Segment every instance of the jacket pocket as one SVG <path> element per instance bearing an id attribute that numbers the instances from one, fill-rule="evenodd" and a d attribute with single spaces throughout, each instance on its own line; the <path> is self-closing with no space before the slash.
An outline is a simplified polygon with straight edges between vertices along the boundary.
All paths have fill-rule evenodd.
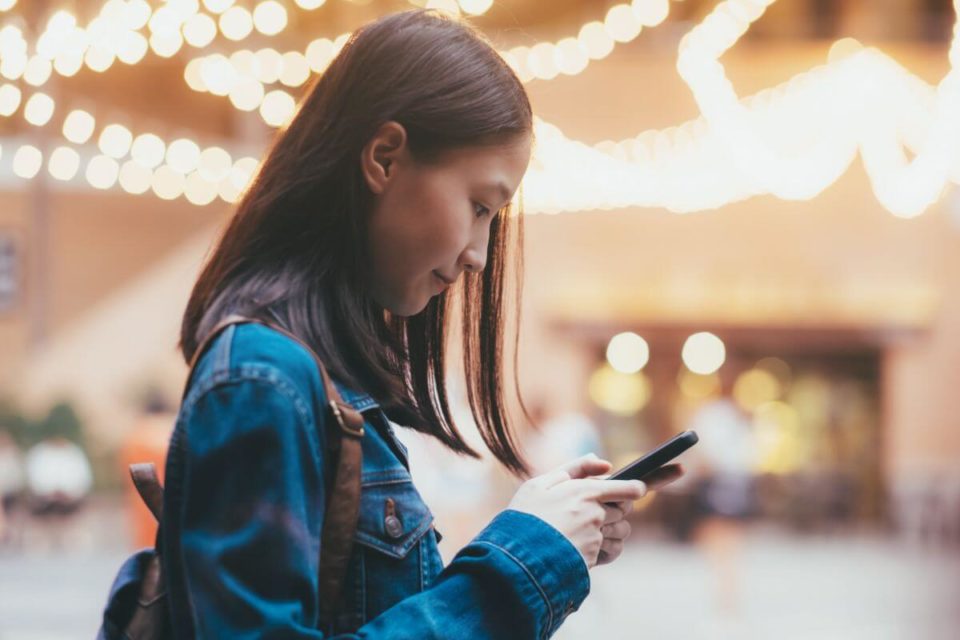
<path id="1" fill-rule="evenodd" d="M 357 542 L 397 559 L 404 559 L 417 544 L 426 532 L 430 530 L 433 522 L 433 516 L 410 479 L 366 483 L 362 486 L 360 510 L 357 528 Z"/>

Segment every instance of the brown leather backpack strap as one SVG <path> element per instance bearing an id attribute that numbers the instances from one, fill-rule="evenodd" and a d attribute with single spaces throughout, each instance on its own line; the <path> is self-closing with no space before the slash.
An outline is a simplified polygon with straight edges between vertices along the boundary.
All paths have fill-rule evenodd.
<path id="1" fill-rule="evenodd" d="M 137 463 L 129 465 L 129 471 L 135 487 L 143 501 L 156 519 L 158 523 L 162 522 L 163 500 L 163 490 L 159 481 L 155 465 L 151 463 Z"/>
<path id="2" fill-rule="evenodd" d="M 295 335 L 280 327 L 260 319 L 231 315 L 219 322 L 196 350 L 191 367 L 195 364 L 203 350 L 216 334 L 229 325 L 245 323 L 261 324 L 290 338 L 302 346 L 312 355 L 320 373 L 327 401 L 326 445 L 332 459 L 338 460 L 332 486 L 327 487 L 319 571 L 319 606 L 324 618 L 330 622 L 342 606 L 342 588 L 353 547 L 360 507 L 362 455 L 361 441 L 364 435 L 364 420 L 362 414 L 345 402 L 316 352 Z"/>

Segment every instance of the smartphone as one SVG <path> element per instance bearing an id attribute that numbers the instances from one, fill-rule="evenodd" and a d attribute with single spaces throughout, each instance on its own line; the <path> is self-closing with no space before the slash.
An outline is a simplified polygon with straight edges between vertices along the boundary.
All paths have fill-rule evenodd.
<path id="1" fill-rule="evenodd" d="M 682 453 L 697 443 L 699 439 L 695 431 L 688 430 L 679 434 L 650 452 L 612 474 L 606 479 L 627 480 L 642 480 L 644 476 L 656 470 Z"/>

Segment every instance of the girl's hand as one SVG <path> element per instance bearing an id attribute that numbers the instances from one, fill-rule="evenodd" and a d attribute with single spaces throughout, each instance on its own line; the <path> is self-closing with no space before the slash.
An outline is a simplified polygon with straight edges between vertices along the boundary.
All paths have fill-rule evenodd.
<path id="1" fill-rule="evenodd" d="M 624 542 L 631 532 L 631 527 L 626 517 L 633 509 L 634 501 L 621 501 L 605 505 L 606 515 L 602 531 L 604 537 L 598 557 L 597 565 L 611 564 L 622 552 Z M 655 490 L 680 478 L 685 473 L 681 464 L 670 464 L 662 467 L 644 477 L 644 481 L 649 489 Z"/>
<path id="2" fill-rule="evenodd" d="M 582 555 L 588 568 L 595 567 L 604 542 L 603 526 L 622 521 L 624 514 L 619 508 L 606 507 L 605 503 L 631 503 L 647 493 L 646 483 L 636 480 L 609 480 L 588 477 L 608 473 L 612 465 L 607 461 L 601 460 L 593 454 L 588 454 L 545 474 L 532 478 L 521 485 L 507 507 L 539 517 L 562 533 Z M 622 526 L 612 532 L 616 534 L 622 533 Z"/>

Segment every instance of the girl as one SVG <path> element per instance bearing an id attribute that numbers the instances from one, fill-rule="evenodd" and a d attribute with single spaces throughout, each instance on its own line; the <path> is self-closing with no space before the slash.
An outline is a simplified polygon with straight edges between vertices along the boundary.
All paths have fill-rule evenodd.
<path id="1" fill-rule="evenodd" d="M 522 84 L 484 38 L 465 24 L 419 9 L 386 17 L 357 31 L 314 86 L 288 128 L 280 134 L 197 281 L 183 319 L 181 350 L 194 365 L 167 459 L 162 546 L 174 636 L 180 638 L 547 638 L 589 593 L 589 567 L 616 559 L 630 530 L 624 516 L 648 488 L 642 483 L 590 478 L 609 471 L 609 463 L 588 456 L 524 483 L 506 508 L 443 568 L 430 512 L 411 481 L 404 448 L 395 437 L 391 421 L 432 435 L 456 452 L 477 457 L 451 420 L 445 387 L 444 343 L 450 287 L 462 287 L 463 362 L 472 412 L 487 448 L 513 474 L 527 472 L 506 416 L 501 370 L 504 274 L 508 249 L 522 246 L 509 232 L 521 223 L 510 204 L 531 159 L 532 111 Z M 326 498 L 335 463 L 322 446 L 333 424 L 326 409 L 330 399 L 310 350 L 325 364 L 340 394 L 363 418 L 361 491 L 356 535 L 343 582 L 341 606 L 331 613 L 318 577 Z M 213 335 L 213 328 L 233 313 L 269 323 L 233 325 Z M 682 473 L 675 465 L 648 483 L 665 483 Z"/>

